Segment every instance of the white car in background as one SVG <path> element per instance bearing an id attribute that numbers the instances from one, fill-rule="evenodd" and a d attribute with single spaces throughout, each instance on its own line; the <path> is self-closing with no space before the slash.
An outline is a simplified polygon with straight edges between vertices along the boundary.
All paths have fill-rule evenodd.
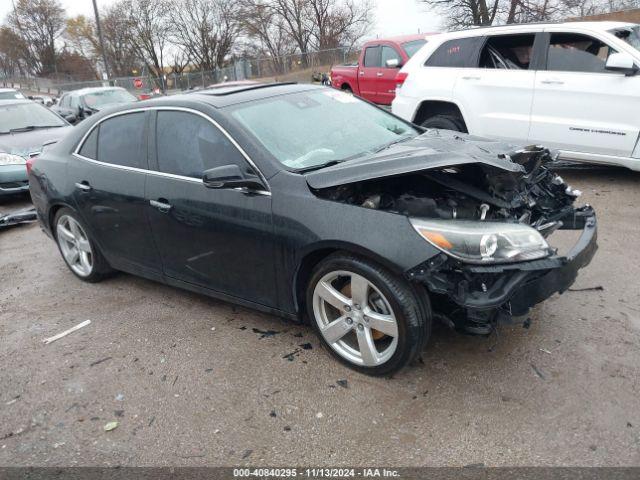
<path id="1" fill-rule="evenodd" d="M 476 135 L 496 138 L 519 144 L 539 144 L 559 150 L 559 159 L 624 166 L 640 172 L 640 74 L 640 25 L 620 22 L 576 22 L 557 24 L 537 24 L 482 28 L 437 35 L 408 61 L 397 75 L 397 92 L 391 108 L 394 114 L 425 127 L 455 130 Z"/>

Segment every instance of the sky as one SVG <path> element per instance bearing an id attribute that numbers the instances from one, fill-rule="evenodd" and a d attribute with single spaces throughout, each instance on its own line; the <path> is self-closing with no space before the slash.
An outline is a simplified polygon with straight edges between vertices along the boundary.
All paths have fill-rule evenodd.
<path id="1" fill-rule="evenodd" d="M 436 31 L 440 24 L 440 19 L 434 14 L 426 10 L 425 6 L 417 0 L 371 0 L 374 7 L 375 24 L 369 37 L 379 37 Z M 70 17 L 80 14 L 93 15 L 92 0 L 60 0 Z M 12 8 L 12 0 L 0 0 L 0 20 L 4 19 Z M 108 5 L 114 0 L 97 0 L 98 6 Z"/>

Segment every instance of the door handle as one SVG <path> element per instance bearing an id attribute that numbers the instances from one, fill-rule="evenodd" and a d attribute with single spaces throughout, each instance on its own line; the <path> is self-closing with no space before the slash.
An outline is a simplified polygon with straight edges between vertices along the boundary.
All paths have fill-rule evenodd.
<path id="1" fill-rule="evenodd" d="M 155 208 L 159 210 L 160 212 L 165 213 L 169 212 L 172 207 L 172 205 L 170 205 L 166 199 L 160 198 L 162 199 L 156 200 L 150 200 L 150 205 Z"/>
<path id="2" fill-rule="evenodd" d="M 557 80 L 541 80 L 540 84 L 551 85 L 562 85 L 566 82 L 563 81 Z"/>
<path id="3" fill-rule="evenodd" d="M 377 72 L 376 75 L 377 77 L 381 77 L 383 76 L 383 72 Z"/>
<path id="4" fill-rule="evenodd" d="M 75 183 L 75 187 L 80 190 L 86 192 L 90 191 L 92 188 L 88 182 L 87 181 L 83 181 L 81 182 L 77 182 Z"/>
<path id="5" fill-rule="evenodd" d="M 364 76 L 365 74 L 365 72 L 364 71 L 360 71 L 359 74 L 360 76 Z"/>

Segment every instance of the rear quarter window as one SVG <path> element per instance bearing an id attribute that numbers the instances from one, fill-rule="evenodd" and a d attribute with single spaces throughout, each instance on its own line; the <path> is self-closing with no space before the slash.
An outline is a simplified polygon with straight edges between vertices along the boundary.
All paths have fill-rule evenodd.
<path id="1" fill-rule="evenodd" d="M 97 154 L 99 161 L 116 165 L 147 169 L 146 149 L 145 112 L 123 114 L 103 121 L 100 125 Z"/>
<path id="2" fill-rule="evenodd" d="M 443 43 L 425 62 L 425 66 L 430 67 L 469 68 L 477 68 L 478 51 L 481 39 L 474 37 L 472 38 L 466 38 L 450 40 Z"/>

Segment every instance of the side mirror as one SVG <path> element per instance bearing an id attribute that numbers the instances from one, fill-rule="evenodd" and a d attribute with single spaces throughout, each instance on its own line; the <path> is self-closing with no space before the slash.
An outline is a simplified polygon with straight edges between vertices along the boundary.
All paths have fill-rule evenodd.
<path id="1" fill-rule="evenodd" d="M 634 60 L 629 54 L 617 52 L 618 53 L 612 53 L 608 58 L 605 67 L 608 70 L 623 73 L 628 76 L 634 75 L 638 72 L 638 68 L 635 64 Z"/>
<path id="2" fill-rule="evenodd" d="M 226 189 L 245 188 L 249 190 L 264 190 L 265 188 L 256 176 L 245 176 L 238 165 L 234 164 L 230 164 L 206 170 L 203 174 L 203 182 L 206 187 L 216 189 Z"/>
<path id="3" fill-rule="evenodd" d="M 395 58 L 391 59 L 386 60 L 385 64 L 387 68 L 399 68 L 401 67 L 399 59 Z"/>

